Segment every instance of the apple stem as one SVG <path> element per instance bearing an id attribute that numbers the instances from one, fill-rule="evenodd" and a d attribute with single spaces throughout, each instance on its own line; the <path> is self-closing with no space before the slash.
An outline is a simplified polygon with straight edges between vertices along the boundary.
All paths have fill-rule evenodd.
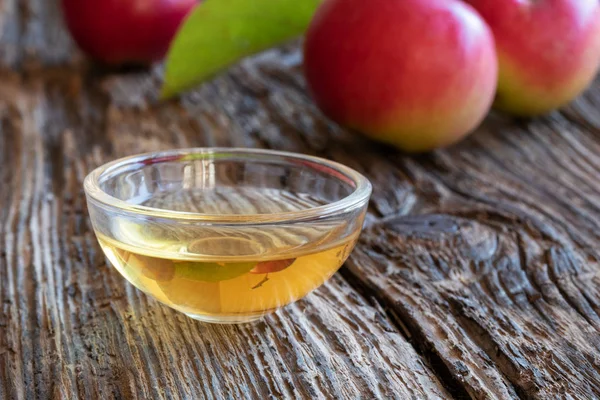
<path id="1" fill-rule="evenodd" d="M 270 279 L 268 277 L 268 272 L 263 279 L 264 280 L 262 280 L 254 286 L 253 285 L 252 289 L 256 289 L 259 288 Z"/>

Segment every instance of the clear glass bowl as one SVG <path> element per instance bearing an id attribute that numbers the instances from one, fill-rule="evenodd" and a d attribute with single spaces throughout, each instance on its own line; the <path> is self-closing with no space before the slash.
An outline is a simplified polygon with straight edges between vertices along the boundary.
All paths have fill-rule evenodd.
<path id="1" fill-rule="evenodd" d="M 321 285 L 339 269 L 353 248 L 361 231 L 371 190 L 370 182 L 356 171 L 332 161 L 298 154 L 263 150 L 239 149 L 206 149 L 200 148 L 143 154 L 114 161 L 91 172 L 84 181 L 90 217 L 101 247 L 112 264 L 129 282 L 161 302 L 198 320 L 220 323 L 249 322 L 301 298 Z"/>

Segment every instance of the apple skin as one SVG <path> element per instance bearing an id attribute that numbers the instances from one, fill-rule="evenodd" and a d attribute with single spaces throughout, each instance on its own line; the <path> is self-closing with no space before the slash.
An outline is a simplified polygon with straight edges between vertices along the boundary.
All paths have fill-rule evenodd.
<path id="1" fill-rule="evenodd" d="M 304 47 L 304 70 L 309 90 L 318 106 L 327 116 L 344 126 L 355 129 L 376 140 L 389 143 L 405 151 L 421 152 L 455 143 L 479 125 L 491 107 L 497 84 L 498 64 L 493 36 L 488 26 L 470 6 L 458 0 L 326 0 L 317 11 L 307 32 Z"/>
<path id="2" fill-rule="evenodd" d="M 199 2 L 196 0 L 62 0 L 62 6 L 65 22 L 74 40 L 83 51 L 95 59 L 108 65 L 133 64 L 141 64 L 145 65 L 162 59 L 166 53 L 173 37 L 182 21 L 189 12 Z"/>
<path id="3" fill-rule="evenodd" d="M 521 116 L 534 116 L 543 114 L 567 104 L 588 87 L 596 75 L 600 65 L 600 1 L 593 0 L 465 0 L 479 12 L 491 28 L 495 37 L 500 65 L 498 91 L 495 108 Z"/>
<path id="4" fill-rule="evenodd" d="M 296 259 L 294 257 L 293 259 L 289 259 L 269 261 L 261 262 L 256 265 L 249 273 L 256 274 L 263 274 L 279 272 L 286 269 L 292 265 Z"/>

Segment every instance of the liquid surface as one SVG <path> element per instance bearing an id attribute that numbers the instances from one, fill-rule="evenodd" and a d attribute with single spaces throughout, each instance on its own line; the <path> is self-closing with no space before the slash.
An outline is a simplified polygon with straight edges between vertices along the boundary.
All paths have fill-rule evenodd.
<path id="1" fill-rule="evenodd" d="M 165 193 L 155 194 L 149 199 L 141 200 L 139 204 L 168 210 L 220 215 L 243 214 L 269 214 L 305 210 L 330 203 L 322 197 L 281 189 L 246 187 L 237 187 L 218 186 L 209 188 L 203 188 L 183 189 Z M 327 195 L 324 187 L 323 196 Z"/>
<path id="2" fill-rule="evenodd" d="M 340 232 L 347 229 L 347 224 L 338 222 L 331 225 L 258 228 L 248 228 L 243 231 L 206 227 L 185 228 L 159 225 L 138 225 L 119 221 L 113 228 L 113 238 L 98 233 L 99 241 L 110 261 L 129 282 L 165 304 L 198 319 L 216 322 L 241 322 L 254 319 L 301 298 L 332 276 L 343 263 L 353 248 L 358 236 L 358 229 L 340 240 Z M 209 213 L 256 213 L 289 211 L 314 207 L 318 202 L 308 196 L 295 196 L 288 192 L 268 190 L 226 190 L 201 192 L 197 190 L 193 192 L 179 192 L 153 198 L 143 204 L 175 210 Z"/>

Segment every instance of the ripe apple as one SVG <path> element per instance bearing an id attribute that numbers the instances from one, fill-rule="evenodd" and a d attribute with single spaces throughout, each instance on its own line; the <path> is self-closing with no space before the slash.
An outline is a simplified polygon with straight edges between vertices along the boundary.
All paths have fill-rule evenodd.
<path id="1" fill-rule="evenodd" d="M 281 271 L 286 269 L 294 263 L 296 259 L 295 258 L 291 259 L 278 260 L 270 261 L 266 261 L 258 263 L 249 273 L 256 274 L 262 274 L 273 273 Z"/>
<path id="2" fill-rule="evenodd" d="M 62 0 L 62 6 L 66 24 L 72 36 L 80 48 L 94 58 L 107 64 L 122 64 L 126 63 L 145 64 L 162 59 L 166 53 L 172 39 L 183 19 L 198 2 L 197 0 Z"/>
<path id="3" fill-rule="evenodd" d="M 542 114 L 568 103 L 584 90 L 594 78 L 600 65 L 600 1 L 593 0 L 464 0 L 479 11 L 491 28 L 495 37 L 500 65 L 498 91 L 495 107 L 518 115 L 529 116 Z"/>
<path id="4" fill-rule="evenodd" d="M 304 69 L 309 90 L 323 112 L 338 123 L 358 130 L 375 139 L 392 144 L 406 151 L 420 152 L 452 144 L 477 127 L 491 107 L 496 89 L 498 66 L 493 36 L 487 25 L 469 5 L 457 0 L 325 0 L 316 13 L 307 32 L 304 47 Z"/>

